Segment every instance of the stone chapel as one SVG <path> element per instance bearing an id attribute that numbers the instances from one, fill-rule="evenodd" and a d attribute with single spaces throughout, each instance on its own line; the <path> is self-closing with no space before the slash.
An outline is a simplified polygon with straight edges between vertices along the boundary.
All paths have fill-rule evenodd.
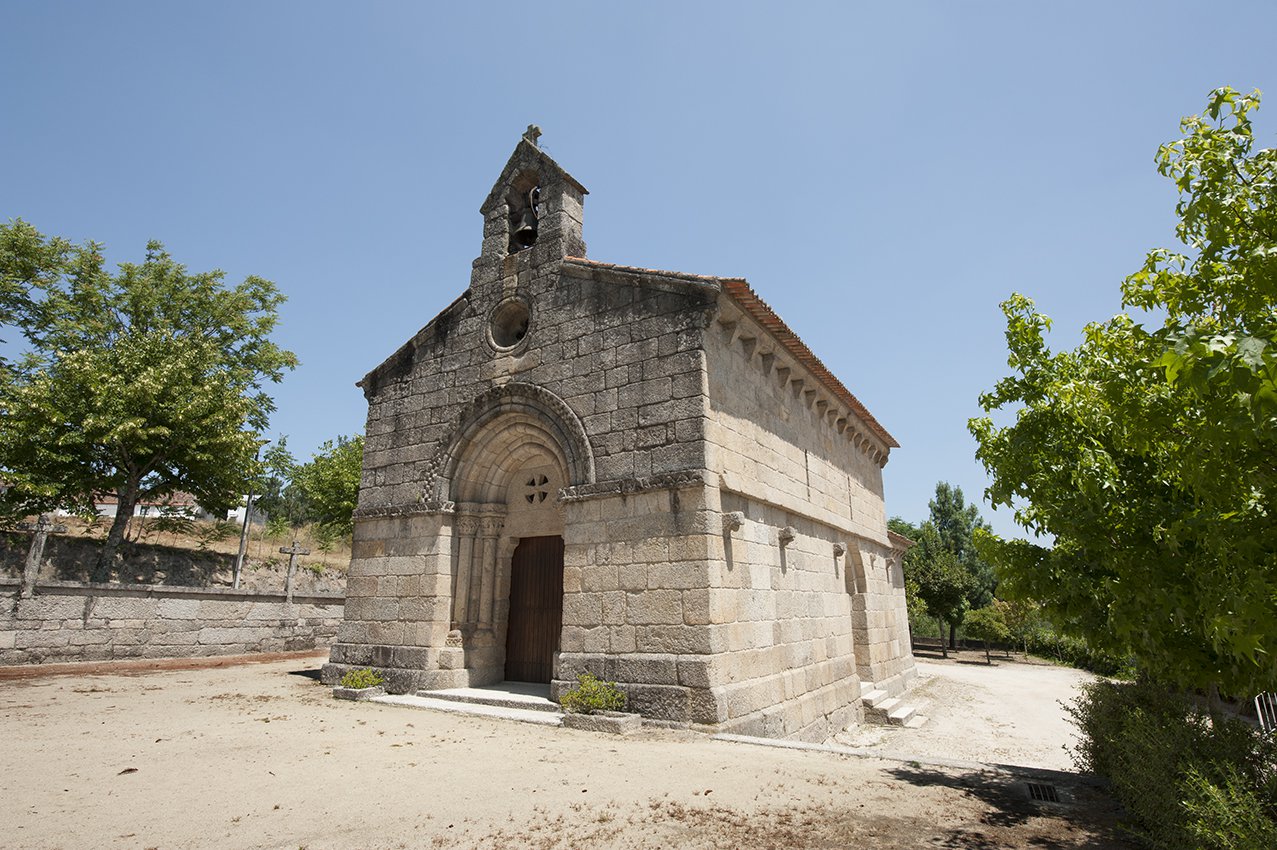
<path id="1" fill-rule="evenodd" d="M 513 681 L 546 683 L 555 697 L 586 671 L 617 682 L 646 719 L 764 737 L 823 740 L 862 718 L 862 692 L 901 694 L 915 676 L 900 560 L 908 541 L 887 531 L 882 471 L 896 440 L 743 280 L 645 269 L 587 260 L 582 228 L 585 188 L 541 150 L 530 126 L 482 205 L 483 241 L 467 290 L 359 383 L 369 403 L 362 477 L 343 621 L 322 676 L 330 684 L 352 667 L 375 667 L 395 694 Z"/>

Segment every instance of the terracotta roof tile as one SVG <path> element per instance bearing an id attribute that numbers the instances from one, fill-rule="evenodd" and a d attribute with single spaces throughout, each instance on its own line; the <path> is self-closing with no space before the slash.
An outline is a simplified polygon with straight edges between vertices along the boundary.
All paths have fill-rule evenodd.
<path id="1" fill-rule="evenodd" d="M 888 529 L 888 539 L 895 548 L 905 550 L 913 547 L 917 543 L 910 538 Z"/>

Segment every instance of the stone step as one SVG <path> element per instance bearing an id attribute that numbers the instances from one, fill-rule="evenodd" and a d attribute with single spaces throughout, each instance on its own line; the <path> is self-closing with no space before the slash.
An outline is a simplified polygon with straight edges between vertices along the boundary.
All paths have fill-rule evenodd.
<path id="1" fill-rule="evenodd" d="M 425 709 L 504 719 L 553 726 L 560 726 L 562 722 L 562 715 L 541 710 L 532 710 L 525 708 L 512 708 L 504 706 L 463 702 L 455 700 L 431 698 L 418 695 L 387 695 L 373 698 L 368 702 L 418 709 Z"/>
<path id="2" fill-rule="evenodd" d="M 917 708 L 913 705 L 905 703 L 900 703 L 887 711 L 887 720 L 890 725 L 905 726 L 917 713 Z"/>
<path id="3" fill-rule="evenodd" d="M 451 688 L 419 692 L 418 696 L 425 698 L 445 701 L 504 708 L 558 713 L 561 710 L 559 704 L 551 700 L 547 696 L 528 688 L 511 689 L 485 688 Z"/>
<path id="4" fill-rule="evenodd" d="M 890 697 L 878 701 L 869 707 L 876 713 L 887 717 L 901 702 L 901 699 Z"/>
<path id="5" fill-rule="evenodd" d="M 864 704 L 869 707 L 875 708 L 883 701 L 889 698 L 889 694 L 884 690 L 878 689 L 874 689 L 867 692 L 862 692 L 861 699 Z"/>
<path id="6" fill-rule="evenodd" d="M 929 704 L 929 700 L 923 699 L 907 699 L 903 696 L 879 698 L 872 703 L 866 701 L 865 710 L 865 718 L 868 722 L 883 725 L 906 726 L 910 728 L 917 728 L 909 724 Z"/>
<path id="7" fill-rule="evenodd" d="M 903 724 L 905 728 L 914 729 L 918 728 L 926 724 L 928 720 L 927 716 L 916 714 Z"/>

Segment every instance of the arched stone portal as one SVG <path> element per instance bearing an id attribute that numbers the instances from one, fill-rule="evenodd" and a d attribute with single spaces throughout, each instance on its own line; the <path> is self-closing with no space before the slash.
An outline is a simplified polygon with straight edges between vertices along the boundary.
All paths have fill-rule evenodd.
<path id="1" fill-rule="evenodd" d="M 592 456 L 584 432 L 574 414 L 553 394 L 529 384 L 507 384 L 484 393 L 463 411 L 460 424 L 441 461 L 436 487 L 454 506 L 452 553 L 450 630 L 442 661 L 454 669 L 464 669 L 469 686 L 507 679 L 506 660 L 508 640 L 523 663 L 531 656 L 539 660 L 534 669 L 549 669 L 558 646 L 561 613 L 563 506 L 558 495 L 562 488 L 591 480 Z M 525 581 L 514 604 L 526 607 L 513 612 L 518 634 L 510 634 L 513 555 L 521 540 L 557 539 L 557 565 L 538 560 L 538 583 L 552 578 L 559 600 L 547 607 L 540 593 L 528 594 Z M 521 662 L 520 670 L 533 669 Z"/>

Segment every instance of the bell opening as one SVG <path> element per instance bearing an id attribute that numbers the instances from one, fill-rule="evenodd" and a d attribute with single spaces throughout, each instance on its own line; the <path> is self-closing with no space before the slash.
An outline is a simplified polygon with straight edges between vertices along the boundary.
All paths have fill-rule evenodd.
<path id="1" fill-rule="evenodd" d="M 530 248 L 537 240 L 540 209 L 540 187 L 534 186 L 525 193 L 519 193 L 511 204 L 511 230 L 509 252 L 514 253 Z"/>

